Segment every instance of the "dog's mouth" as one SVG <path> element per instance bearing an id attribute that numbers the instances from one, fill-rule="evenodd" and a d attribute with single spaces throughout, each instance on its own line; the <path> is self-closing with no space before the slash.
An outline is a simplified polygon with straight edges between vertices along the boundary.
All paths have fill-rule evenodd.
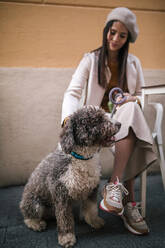
<path id="1" fill-rule="evenodd" d="M 113 146 L 116 141 L 117 143 L 115 135 L 119 132 L 121 125 L 119 122 L 117 126 L 116 124 L 115 130 L 113 130 L 113 134 L 111 130 L 111 135 L 107 135 L 107 136 L 104 140 L 103 142 L 103 146 L 109 147 L 107 146 Z"/>
<path id="2" fill-rule="evenodd" d="M 110 138 L 110 141 L 114 143 L 116 140 L 115 136 L 113 134 Z"/>
<path id="3" fill-rule="evenodd" d="M 114 135 L 110 136 L 110 137 L 108 141 L 113 145 L 116 141 L 115 135 Z"/>
<path id="4" fill-rule="evenodd" d="M 109 146 L 113 146 L 116 141 L 115 135 L 111 135 L 113 136 L 108 136 L 105 140 L 104 138 L 103 145 L 103 146 L 108 147 Z"/>

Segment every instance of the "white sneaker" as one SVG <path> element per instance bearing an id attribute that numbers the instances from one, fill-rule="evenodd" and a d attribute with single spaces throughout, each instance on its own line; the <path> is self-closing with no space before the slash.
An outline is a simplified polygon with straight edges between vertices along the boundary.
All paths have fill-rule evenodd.
<path id="1" fill-rule="evenodd" d="M 111 183 L 107 185 L 104 189 L 103 195 L 104 197 L 102 201 L 100 203 L 100 208 L 105 211 L 110 212 L 117 213 L 115 214 L 121 215 L 123 214 L 124 208 L 122 202 L 122 197 L 123 193 L 126 193 L 124 194 L 128 195 L 128 191 L 127 190 L 123 185 L 124 184 L 120 183 L 118 177 L 115 183 Z"/>

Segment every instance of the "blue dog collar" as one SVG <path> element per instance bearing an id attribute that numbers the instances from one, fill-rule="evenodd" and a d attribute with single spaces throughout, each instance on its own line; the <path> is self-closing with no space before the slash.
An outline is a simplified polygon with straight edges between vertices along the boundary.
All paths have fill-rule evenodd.
<path id="1" fill-rule="evenodd" d="M 86 158 L 83 156 L 79 154 L 77 154 L 77 153 L 72 151 L 71 154 L 71 155 L 77 159 L 84 160 L 88 160 L 92 158 L 93 156 Z"/>

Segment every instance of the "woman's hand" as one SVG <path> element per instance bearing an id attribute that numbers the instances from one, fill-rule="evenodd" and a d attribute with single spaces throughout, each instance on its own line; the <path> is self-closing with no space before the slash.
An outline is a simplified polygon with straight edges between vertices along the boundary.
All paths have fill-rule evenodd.
<path id="1" fill-rule="evenodd" d="M 125 96 L 126 96 L 126 100 L 124 102 L 120 104 L 120 106 L 125 103 L 130 102 L 135 102 L 137 98 L 134 96 L 133 96 L 130 94 L 126 92 L 122 94 Z M 122 99 L 122 95 L 120 95 L 116 98 L 116 102 L 118 102 Z"/>
<path id="2" fill-rule="evenodd" d="M 126 95 L 126 99 L 125 103 L 128 102 L 135 102 L 137 98 L 136 97 L 131 95 L 132 94 L 125 92 L 127 93 L 123 93 L 124 95 L 125 97 Z"/>

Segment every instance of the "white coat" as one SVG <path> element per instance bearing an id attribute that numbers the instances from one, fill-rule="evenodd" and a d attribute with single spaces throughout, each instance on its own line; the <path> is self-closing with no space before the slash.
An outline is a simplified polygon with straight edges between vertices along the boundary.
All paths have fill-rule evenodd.
<path id="1" fill-rule="evenodd" d="M 75 111 L 82 105 L 91 105 L 100 106 L 102 99 L 104 95 L 105 91 L 98 83 L 98 53 L 92 52 L 93 53 L 88 53 L 84 55 L 73 75 L 70 84 L 65 93 L 63 102 L 62 111 L 62 123 L 66 116 L 70 115 Z M 141 88 L 144 84 L 144 79 L 142 70 L 140 62 L 138 58 L 131 54 L 128 55 L 126 71 L 127 79 L 128 89 L 131 95 L 137 96 L 141 99 Z M 107 81 L 109 81 L 111 77 L 111 73 L 108 66 L 106 68 L 106 73 Z"/>

